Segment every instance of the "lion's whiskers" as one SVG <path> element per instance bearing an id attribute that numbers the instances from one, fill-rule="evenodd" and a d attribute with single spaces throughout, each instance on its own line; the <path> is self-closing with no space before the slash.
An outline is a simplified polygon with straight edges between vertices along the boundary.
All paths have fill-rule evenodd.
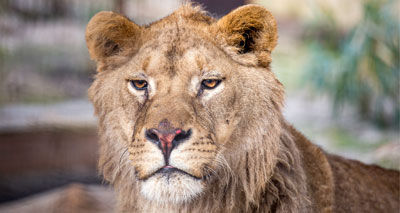
<path id="1" fill-rule="evenodd" d="M 221 176 L 225 178 L 226 182 L 226 184 L 228 184 L 230 179 L 232 179 L 235 184 L 236 182 L 236 177 L 229 164 L 225 158 L 221 153 L 218 153 L 215 159 L 215 160 L 217 163 L 217 165 L 223 170 L 221 170 L 223 174 Z"/>
<path id="2" fill-rule="evenodd" d="M 122 171 L 121 170 L 121 165 L 122 159 L 125 154 L 128 150 L 128 148 L 124 148 L 124 150 L 120 157 L 119 162 L 118 170 Z"/>

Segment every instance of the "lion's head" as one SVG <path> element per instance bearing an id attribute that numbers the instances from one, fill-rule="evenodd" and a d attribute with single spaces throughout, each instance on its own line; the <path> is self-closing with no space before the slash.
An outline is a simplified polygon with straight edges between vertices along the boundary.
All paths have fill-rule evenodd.
<path id="1" fill-rule="evenodd" d="M 218 20 L 212 18 L 198 7 L 187 4 L 166 18 L 146 26 L 139 26 L 122 16 L 111 12 L 101 12 L 95 15 L 88 24 L 86 34 L 87 45 L 91 56 L 97 63 L 98 73 L 89 91 L 89 96 L 93 104 L 100 123 L 100 158 L 99 165 L 104 177 L 116 186 L 122 208 L 138 208 L 148 203 L 170 206 L 188 206 L 192 203 L 218 199 L 233 208 L 255 202 L 266 187 L 279 159 L 278 154 L 283 148 L 280 143 L 283 97 L 283 87 L 270 70 L 271 52 L 277 44 L 277 28 L 273 16 L 263 7 L 252 5 L 240 7 Z M 242 204 L 233 204 L 233 199 L 243 199 Z"/>

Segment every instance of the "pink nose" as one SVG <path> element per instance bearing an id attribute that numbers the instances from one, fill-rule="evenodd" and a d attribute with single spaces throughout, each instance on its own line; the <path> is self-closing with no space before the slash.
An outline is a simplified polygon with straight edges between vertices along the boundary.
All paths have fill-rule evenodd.
<path id="1" fill-rule="evenodd" d="M 181 129 L 177 129 L 161 130 L 153 128 L 151 129 L 146 130 L 146 138 L 150 141 L 156 144 L 162 151 L 167 164 L 168 166 L 168 161 L 171 151 L 181 143 L 188 139 L 189 138 L 191 134 L 191 130 L 185 131 Z"/>
<path id="2" fill-rule="evenodd" d="M 160 143 L 161 141 L 161 147 L 164 154 L 165 155 L 169 155 L 172 149 L 172 143 L 176 136 L 182 132 L 182 130 L 178 129 L 171 132 L 162 132 L 158 130 L 155 129 L 154 132 L 157 136 Z"/>

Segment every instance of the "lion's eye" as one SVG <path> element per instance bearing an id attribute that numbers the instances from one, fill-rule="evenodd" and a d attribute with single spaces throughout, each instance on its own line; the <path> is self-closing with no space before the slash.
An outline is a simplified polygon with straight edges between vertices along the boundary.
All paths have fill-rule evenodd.
<path id="1" fill-rule="evenodd" d="M 201 82 L 203 83 L 201 83 L 203 88 L 208 89 L 213 89 L 217 87 L 221 81 L 222 80 L 214 79 L 206 79 Z"/>
<path id="2" fill-rule="evenodd" d="M 147 81 L 143 80 L 132 80 L 130 81 L 132 86 L 137 90 L 143 90 L 147 89 L 148 84 Z"/>

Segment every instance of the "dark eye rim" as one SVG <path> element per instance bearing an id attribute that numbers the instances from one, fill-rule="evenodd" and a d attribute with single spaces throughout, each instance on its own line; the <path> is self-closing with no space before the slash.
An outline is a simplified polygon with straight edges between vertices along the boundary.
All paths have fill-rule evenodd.
<path id="1" fill-rule="evenodd" d="M 133 87 L 137 90 L 147 90 L 148 86 L 148 82 L 145 80 L 129 80 L 129 81 L 132 86 Z M 141 88 L 136 86 L 135 82 L 143 82 L 146 84 Z"/>
<path id="2" fill-rule="evenodd" d="M 220 79 L 206 79 L 202 80 L 201 84 L 202 88 L 207 89 L 214 89 L 219 86 L 219 84 L 223 81 Z M 209 80 L 213 81 L 217 81 L 216 82 L 215 86 L 211 87 L 208 86 L 204 83 L 207 81 L 211 81 Z"/>

